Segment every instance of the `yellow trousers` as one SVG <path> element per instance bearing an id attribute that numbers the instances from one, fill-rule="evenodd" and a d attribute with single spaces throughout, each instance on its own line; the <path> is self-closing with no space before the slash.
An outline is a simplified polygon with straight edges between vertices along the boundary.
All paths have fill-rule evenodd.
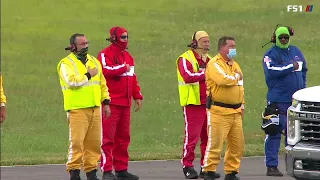
<path id="1" fill-rule="evenodd" d="M 72 110 L 68 112 L 69 128 L 69 141 L 68 160 L 66 164 L 68 173 L 70 170 L 81 169 L 83 164 L 83 169 L 86 173 L 98 168 L 98 161 L 100 160 L 101 154 L 100 146 L 101 144 L 101 126 L 100 107 L 96 107 L 92 108 L 88 108 Z"/>
<path id="2" fill-rule="evenodd" d="M 240 166 L 240 162 L 244 152 L 244 137 L 242 123 L 242 118 L 241 113 L 239 113 L 224 115 L 214 114 L 208 111 L 208 141 L 205 154 L 203 171 L 215 171 L 220 161 L 221 152 L 223 148 L 224 142 L 227 141 L 226 151 L 224 158 L 224 173 L 229 175 L 232 171 L 239 172 Z"/>

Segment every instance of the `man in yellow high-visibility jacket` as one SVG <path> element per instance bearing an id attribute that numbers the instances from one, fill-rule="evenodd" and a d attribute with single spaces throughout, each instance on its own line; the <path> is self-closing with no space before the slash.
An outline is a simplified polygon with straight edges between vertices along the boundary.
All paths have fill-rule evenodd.
<path id="1" fill-rule="evenodd" d="M 191 44 L 189 45 L 190 49 L 182 54 L 177 59 L 177 67 L 178 85 L 180 104 L 183 108 L 184 121 L 185 127 L 185 134 L 183 146 L 182 168 L 186 179 L 203 178 L 204 174 L 202 172 L 203 160 L 208 139 L 207 132 L 206 98 L 205 69 L 207 63 L 210 59 L 208 53 L 210 46 L 210 39 L 208 34 L 204 31 L 196 31 L 193 35 Z M 194 168 L 193 162 L 195 158 L 195 149 L 200 137 L 201 141 L 200 146 L 201 151 L 200 170 L 199 175 Z M 216 177 L 220 177 L 218 173 Z"/>
<path id="2" fill-rule="evenodd" d="M 244 152 L 244 138 L 242 125 L 244 109 L 244 96 L 243 77 L 241 69 L 238 63 L 233 59 L 236 55 L 236 46 L 234 38 L 230 37 L 223 37 L 219 39 L 218 45 L 219 53 L 209 61 L 206 71 L 206 77 L 207 93 L 208 97 L 211 102 L 208 101 L 209 106 L 208 121 L 208 140 L 204 162 L 205 180 L 214 180 L 216 169 L 220 161 L 220 157 L 224 142 L 227 140 L 226 153 L 224 157 L 225 161 L 224 170 L 225 176 L 225 180 L 237 180 L 240 178 L 235 175 L 239 173 L 241 159 Z"/>
<path id="3" fill-rule="evenodd" d="M 106 116 L 110 116 L 110 98 L 105 78 L 102 73 L 102 68 L 98 60 L 92 56 L 88 54 L 88 41 L 85 35 L 76 33 L 70 37 L 70 46 L 65 49 L 71 51 L 71 53 L 60 61 L 57 68 L 64 99 L 64 108 L 67 112 L 67 116 L 69 124 L 69 151 L 67 164 L 67 170 L 70 174 L 70 180 L 80 180 L 80 171 L 82 163 L 88 180 L 99 180 L 96 174 L 98 166 L 98 162 L 101 156 L 101 152 L 100 148 L 101 142 L 101 126 L 100 107 L 103 101 L 104 106 L 103 110 Z"/>
<path id="4" fill-rule="evenodd" d="M 0 123 L 2 123 L 6 118 L 6 105 L 7 99 L 5 95 L 3 85 L 3 80 L 1 72 L 0 75 L 0 82 L 1 96 L 0 101 L 1 105 L 0 109 L 1 107 L 0 112 Z"/>

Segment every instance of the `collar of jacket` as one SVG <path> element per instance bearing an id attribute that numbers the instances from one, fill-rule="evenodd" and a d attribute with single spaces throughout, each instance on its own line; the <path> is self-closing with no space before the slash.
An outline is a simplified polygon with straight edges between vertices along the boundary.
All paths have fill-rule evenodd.
<path id="1" fill-rule="evenodd" d="M 111 44 L 110 47 L 112 50 L 113 51 L 116 53 L 121 53 L 127 50 L 125 49 L 123 49 L 118 46 L 115 44 Z"/>
<path id="2" fill-rule="evenodd" d="M 72 53 L 73 55 L 85 65 L 88 60 L 86 55 L 86 57 L 81 57 L 77 55 L 74 53 Z"/>

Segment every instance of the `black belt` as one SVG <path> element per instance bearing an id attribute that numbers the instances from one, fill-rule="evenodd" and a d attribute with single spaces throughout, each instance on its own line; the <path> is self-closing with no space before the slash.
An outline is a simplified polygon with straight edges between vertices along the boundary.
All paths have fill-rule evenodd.
<path id="1" fill-rule="evenodd" d="M 212 105 L 220 106 L 221 107 L 230 108 L 237 109 L 241 107 L 242 103 L 238 104 L 226 104 L 221 102 L 213 101 L 212 100 Z"/>

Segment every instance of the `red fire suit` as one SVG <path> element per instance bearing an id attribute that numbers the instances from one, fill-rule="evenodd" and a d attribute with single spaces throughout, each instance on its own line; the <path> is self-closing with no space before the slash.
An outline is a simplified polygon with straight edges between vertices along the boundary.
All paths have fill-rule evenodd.
<path id="1" fill-rule="evenodd" d="M 102 50 L 98 55 L 98 59 L 101 63 L 103 68 L 103 73 L 106 79 L 111 99 L 110 105 L 111 115 L 107 120 L 106 117 L 102 116 L 102 143 L 101 170 L 104 172 L 110 171 L 114 168 L 115 171 L 128 170 L 128 163 L 129 159 L 128 148 L 130 141 L 130 119 L 132 98 L 135 99 L 143 99 L 134 69 L 134 59 L 121 44 L 115 42 L 108 47 Z M 126 64 L 130 65 L 130 70 L 128 70 Z"/>
<path id="2" fill-rule="evenodd" d="M 206 101 L 206 93 L 205 74 L 203 69 L 199 72 L 194 72 L 192 64 L 186 60 L 181 57 L 178 62 L 178 68 L 181 75 L 186 83 L 190 83 L 199 82 L 200 88 L 200 97 L 201 105 L 188 105 L 183 108 L 184 117 L 185 123 L 185 135 L 183 149 L 183 156 L 182 160 L 183 167 L 193 167 L 193 162 L 195 158 L 195 148 L 200 136 L 201 142 L 200 146 L 201 152 L 201 159 L 200 164 L 202 168 L 203 164 L 203 161 L 205 153 L 208 138 L 207 133 L 207 124 Z M 207 57 L 205 61 L 202 60 L 200 55 L 193 51 L 196 58 L 200 67 L 205 67 L 207 63 L 210 59 Z"/>

